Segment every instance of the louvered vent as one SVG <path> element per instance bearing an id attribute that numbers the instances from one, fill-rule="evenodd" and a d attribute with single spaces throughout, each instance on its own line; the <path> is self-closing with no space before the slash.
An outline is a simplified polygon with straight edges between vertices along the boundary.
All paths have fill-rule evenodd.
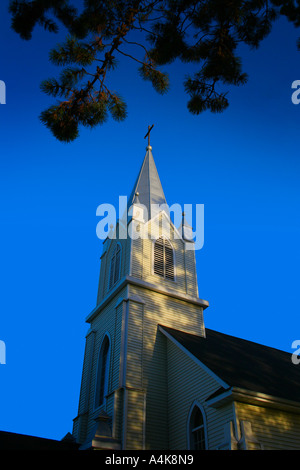
<path id="1" fill-rule="evenodd" d="M 167 239 L 161 237 L 156 240 L 154 247 L 154 273 L 166 278 L 170 280 L 174 280 L 174 258 L 173 249 L 170 243 Z"/>

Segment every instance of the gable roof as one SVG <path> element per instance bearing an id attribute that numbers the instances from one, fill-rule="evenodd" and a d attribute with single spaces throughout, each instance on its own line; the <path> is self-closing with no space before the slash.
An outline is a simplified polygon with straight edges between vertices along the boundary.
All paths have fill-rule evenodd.
<path id="1" fill-rule="evenodd" d="M 152 147 L 148 145 L 146 154 L 140 171 L 128 201 L 128 205 L 129 207 L 135 202 L 142 204 L 147 208 L 148 214 L 148 220 L 150 220 L 153 215 L 151 211 L 151 204 L 167 204 L 161 183 L 152 153 Z M 135 196 L 138 192 L 138 198 Z"/>
<path id="2" fill-rule="evenodd" d="M 178 343 L 230 387 L 236 387 L 293 401 L 300 401 L 300 365 L 293 365 L 290 353 L 208 329 L 206 329 L 206 337 L 197 336 L 161 325 L 161 331 L 166 332 Z"/>

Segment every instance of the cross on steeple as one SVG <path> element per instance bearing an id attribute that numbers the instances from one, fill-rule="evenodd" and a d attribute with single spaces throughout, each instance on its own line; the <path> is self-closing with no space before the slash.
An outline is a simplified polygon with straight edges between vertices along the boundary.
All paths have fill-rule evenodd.
<path id="1" fill-rule="evenodd" d="M 153 127 L 154 127 L 154 123 L 152 126 L 148 125 L 148 131 L 145 136 L 144 138 L 148 137 L 148 147 L 150 147 L 150 133 Z"/>

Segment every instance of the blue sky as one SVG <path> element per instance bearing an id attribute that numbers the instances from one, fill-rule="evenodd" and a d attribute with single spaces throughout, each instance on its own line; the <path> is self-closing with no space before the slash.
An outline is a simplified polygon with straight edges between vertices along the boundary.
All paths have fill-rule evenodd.
<path id="1" fill-rule="evenodd" d="M 16 432 L 59 439 L 72 429 L 72 421 L 77 411 L 86 332 L 88 328 L 84 318 L 95 308 L 102 243 L 96 236 L 96 209 L 100 203 L 117 204 L 119 195 L 129 195 L 144 157 L 146 142 L 143 138 L 149 124 L 155 124 L 151 139 L 154 157 L 168 203 L 204 204 L 205 218 L 204 248 L 196 253 L 200 297 L 211 302 L 204 316 L 206 327 L 292 352 L 291 343 L 300 337 L 299 302 L 300 169 L 299 144 L 300 107 L 291 103 L 292 82 L 300 78 L 300 54 L 296 49 L 297 30 L 281 20 L 258 51 L 243 50 L 244 68 L 250 77 L 246 86 L 230 90 L 230 108 L 221 115 L 204 114 L 193 117 L 186 109 L 187 98 L 181 85 L 186 72 L 178 62 L 170 66 L 171 89 L 166 96 L 157 95 L 148 82 L 143 82 L 136 73 L 136 64 L 123 60 L 110 80 L 128 103 L 128 117 L 122 124 L 111 121 L 92 131 L 82 129 L 79 139 L 69 145 L 59 143 L 39 121 L 38 115 L 53 101 L 39 90 L 42 79 L 57 75 L 58 70 L 48 62 L 48 51 L 62 38 L 37 29 L 30 42 L 22 41 L 10 28 L 6 1 L 0 3 L 0 40 L 1 55 L 0 78 L 6 82 L 7 104 L 0 106 L 0 182 L 1 292 L 0 339 L 6 343 L 6 365 L 0 365 L 0 430 Z"/>

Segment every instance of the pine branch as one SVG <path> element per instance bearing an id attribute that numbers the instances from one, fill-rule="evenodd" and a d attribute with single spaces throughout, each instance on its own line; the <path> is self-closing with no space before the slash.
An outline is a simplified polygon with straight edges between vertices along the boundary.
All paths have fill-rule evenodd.
<path id="1" fill-rule="evenodd" d="M 189 98 L 188 107 L 191 113 L 198 114 L 205 111 L 220 112 L 228 108 L 227 86 L 239 86 L 247 83 L 247 74 L 242 71 L 242 61 L 236 54 L 238 44 L 245 44 L 251 48 L 257 48 L 270 31 L 278 16 L 283 15 L 296 26 L 300 28 L 300 0 L 120 0 L 84 0 L 84 7 L 80 15 L 71 3 L 75 0 L 11 0 L 9 8 L 12 16 L 12 28 L 25 40 L 30 39 L 37 23 L 50 33 L 57 33 L 60 23 L 66 27 L 69 34 L 64 43 L 57 45 L 50 53 L 51 62 L 62 68 L 58 78 L 45 79 L 41 85 L 42 91 L 55 98 L 65 99 L 41 113 L 41 120 L 59 140 L 68 142 L 78 137 L 78 125 L 93 127 L 106 121 L 109 115 L 117 121 L 124 119 L 127 113 L 125 102 L 117 93 L 110 91 L 108 84 L 109 72 L 117 66 L 117 54 L 140 64 L 138 70 L 141 77 L 150 82 L 158 93 L 165 93 L 169 87 L 169 76 L 158 69 L 176 60 L 186 63 L 199 64 L 200 70 L 184 81 L 185 90 Z M 131 30 L 141 34 L 141 40 L 132 41 L 127 38 Z M 137 46 L 136 50 L 127 50 L 125 46 Z M 138 55 L 142 48 L 144 57 Z M 297 45 L 300 51 L 300 39 Z"/>

